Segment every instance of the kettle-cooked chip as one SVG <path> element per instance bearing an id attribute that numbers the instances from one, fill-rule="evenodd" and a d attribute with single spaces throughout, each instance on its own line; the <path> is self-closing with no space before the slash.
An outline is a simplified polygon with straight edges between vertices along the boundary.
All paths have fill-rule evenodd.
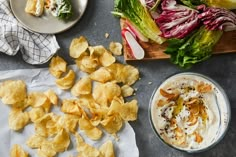
<path id="1" fill-rule="evenodd" d="M 84 77 L 78 81 L 72 88 L 71 91 L 72 95 L 77 96 L 82 95 L 86 95 L 91 93 L 92 89 L 92 82 L 90 78 L 88 77 Z"/>
<path id="2" fill-rule="evenodd" d="M 56 84 L 59 88 L 64 89 L 68 89 L 72 87 L 74 83 L 75 79 L 75 74 L 73 70 L 68 70 L 70 71 L 66 74 L 67 75 L 61 78 L 56 80 Z"/>
<path id="3" fill-rule="evenodd" d="M 45 113 L 44 109 L 42 108 L 44 107 L 36 107 L 38 108 L 33 108 L 27 113 L 29 113 L 29 117 L 32 122 L 34 122 L 38 119 L 42 117 Z"/>
<path id="4" fill-rule="evenodd" d="M 41 136 L 46 137 L 50 136 L 55 135 L 60 128 L 57 124 L 57 122 L 59 118 L 59 117 L 53 114 L 53 113 L 50 113 L 46 114 L 42 117 L 36 120 L 34 124 L 35 128 L 36 135 L 37 134 Z"/>
<path id="5" fill-rule="evenodd" d="M 79 128 L 82 130 L 89 130 L 94 128 L 94 127 L 89 120 L 83 117 L 79 119 Z"/>
<path id="6" fill-rule="evenodd" d="M 112 42 L 109 44 L 109 48 L 111 52 L 115 55 L 122 55 L 122 44 L 118 42 Z"/>
<path id="7" fill-rule="evenodd" d="M 48 98 L 44 93 L 40 92 L 32 92 L 28 94 L 27 100 L 27 104 L 33 107 L 41 107 L 45 105 L 47 103 L 51 103 L 49 102 L 48 102 Z"/>
<path id="8" fill-rule="evenodd" d="M 44 93 L 48 98 L 53 105 L 57 105 L 58 103 L 58 98 L 55 92 L 51 89 L 50 89 L 45 92 Z"/>
<path id="9" fill-rule="evenodd" d="M 23 128 L 24 128 L 24 126 L 28 124 L 29 120 L 29 116 L 27 112 L 22 112 L 22 110 L 18 108 L 12 108 L 9 114 L 9 120 L 8 118 L 9 127 L 13 130 L 19 130 Z"/>
<path id="10" fill-rule="evenodd" d="M 115 157 L 114 151 L 113 144 L 111 140 L 107 140 L 109 141 L 106 141 L 103 145 L 99 147 L 99 150 L 104 157 Z"/>
<path id="11" fill-rule="evenodd" d="M 119 112 L 121 117 L 122 117 L 123 120 L 128 121 L 133 121 L 137 119 L 138 107 L 137 100 L 133 100 L 130 102 L 128 102 L 123 105 L 122 106 L 122 110 L 123 111 Z"/>
<path id="12" fill-rule="evenodd" d="M 110 116 L 107 116 L 101 123 L 103 127 L 108 133 L 113 134 L 117 133 L 122 127 L 123 125 L 123 121 L 119 114 L 114 114 Z"/>
<path id="13" fill-rule="evenodd" d="M 53 150 L 55 150 L 57 152 L 62 152 L 66 150 L 67 150 L 68 147 L 70 143 L 70 138 L 68 133 L 65 129 L 61 129 L 57 134 L 52 141 L 53 146 Z"/>
<path id="14" fill-rule="evenodd" d="M 133 66 L 129 65 L 125 65 L 122 71 L 123 76 L 123 80 L 122 81 L 124 84 L 131 85 L 135 83 L 139 78 L 139 73 L 138 69 Z"/>
<path id="15" fill-rule="evenodd" d="M 50 63 L 49 66 L 49 71 L 54 77 L 59 78 L 62 74 L 62 73 L 66 72 L 66 68 L 67 64 L 65 60 L 58 56 L 52 58 Z"/>
<path id="16" fill-rule="evenodd" d="M 81 156 L 84 157 L 100 157 L 101 156 L 100 151 L 93 147 L 85 143 L 84 145 L 84 149 L 81 153 Z"/>
<path id="17" fill-rule="evenodd" d="M 40 157 L 54 157 L 57 153 L 54 149 L 53 143 L 49 141 L 44 141 L 41 146 L 38 150 L 37 155 Z"/>
<path id="18" fill-rule="evenodd" d="M 134 91 L 134 89 L 128 85 L 123 85 L 121 88 L 121 92 L 123 97 L 127 97 L 132 95 Z"/>
<path id="19" fill-rule="evenodd" d="M 114 63 L 115 63 L 116 59 L 113 55 L 112 57 L 112 54 L 107 51 L 105 52 L 99 57 L 99 61 L 101 65 L 105 67 L 109 66 Z"/>
<path id="20" fill-rule="evenodd" d="M 46 141 L 46 138 L 36 134 L 30 137 L 29 138 L 26 142 L 27 146 L 34 149 L 35 148 L 40 148 L 43 142 Z"/>
<path id="21" fill-rule="evenodd" d="M 111 73 L 114 78 L 117 82 L 121 82 L 125 84 L 130 85 L 134 84 L 138 79 L 139 77 L 139 73 L 138 69 L 130 65 L 124 65 L 119 63 L 115 63 L 111 65 L 107 67 L 106 67 Z"/>
<path id="22" fill-rule="evenodd" d="M 18 105 L 17 108 L 20 105 L 16 103 L 20 103 L 24 101 L 26 97 L 26 87 L 25 83 L 21 80 L 7 80 L 9 81 L 5 81 L 0 84 L 0 98 L 2 98 L 2 102 L 5 104 L 12 105 Z"/>
<path id="23" fill-rule="evenodd" d="M 81 116 L 82 114 L 81 108 L 78 106 L 77 102 L 78 101 L 74 99 L 68 100 L 70 99 L 64 99 L 63 101 L 62 99 L 62 104 L 61 111 L 65 113 L 76 115 Z"/>
<path id="24" fill-rule="evenodd" d="M 12 148 L 10 153 L 10 157 L 28 157 L 28 153 L 23 150 L 22 147 L 17 144 L 14 144 Z"/>
<path id="25" fill-rule="evenodd" d="M 109 106 L 109 110 L 108 115 L 119 114 L 124 121 L 133 121 L 137 119 L 138 108 L 137 101 L 138 100 L 133 100 L 130 102 L 125 103 L 119 98 L 115 97 L 112 102 L 110 108 Z"/>
<path id="26" fill-rule="evenodd" d="M 91 57 L 87 55 L 84 55 L 79 58 L 75 60 L 77 67 L 82 71 L 87 73 L 91 73 L 96 70 L 97 66 L 98 68 L 98 63 L 96 59 L 92 58 Z"/>
<path id="27" fill-rule="evenodd" d="M 115 80 L 119 83 L 123 81 L 123 76 L 122 72 L 123 74 L 123 69 L 125 65 L 119 63 L 115 63 L 105 68 L 112 74 L 112 75 Z"/>
<path id="28" fill-rule="evenodd" d="M 83 36 L 78 37 L 80 38 L 74 38 L 71 43 L 69 50 L 69 53 L 72 58 L 79 58 L 81 55 L 82 54 L 87 50 L 88 46 L 88 42 L 86 38 Z"/>
<path id="29" fill-rule="evenodd" d="M 61 121 L 62 125 L 63 127 L 64 125 L 64 128 L 73 133 L 74 133 L 76 132 L 79 121 L 79 119 L 80 117 L 76 115 L 69 114 L 65 114 L 62 118 L 61 116 L 62 123 Z"/>
<path id="30" fill-rule="evenodd" d="M 75 135 L 77 147 L 78 153 L 79 151 L 79 156 L 84 157 L 101 157 L 101 155 L 100 151 L 93 147 L 85 143 L 82 137 L 77 133 Z"/>
<path id="31" fill-rule="evenodd" d="M 94 99 L 99 105 L 104 106 L 109 106 L 109 104 L 115 96 L 119 97 L 121 94 L 121 90 L 120 88 L 116 83 L 112 82 L 108 82 L 104 84 L 100 84 L 102 83 L 96 85 L 94 89 L 93 94 L 92 94 Z"/>
<path id="32" fill-rule="evenodd" d="M 107 52 L 106 48 L 104 46 L 100 45 L 96 46 L 91 47 L 93 46 L 91 46 L 89 47 L 90 55 L 91 58 L 99 58 L 102 54 Z"/>
<path id="33" fill-rule="evenodd" d="M 102 136 L 103 132 L 98 128 L 97 127 L 93 127 L 93 128 L 88 130 L 84 130 L 86 135 L 91 139 L 94 140 L 99 140 Z"/>
<path id="34" fill-rule="evenodd" d="M 43 107 L 45 111 L 45 112 L 49 112 L 51 107 L 51 103 L 47 96 L 44 93 L 40 92 L 32 92 L 28 94 L 27 100 L 27 104 L 33 107 Z"/>
<path id="35" fill-rule="evenodd" d="M 94 72 L 90 74 L 90 77 L 92 80 L 104 83 L 109 81 L 112 80 L 112 76 L 111 74 L 106 68 L 102 67 L 100 68 Z"/>

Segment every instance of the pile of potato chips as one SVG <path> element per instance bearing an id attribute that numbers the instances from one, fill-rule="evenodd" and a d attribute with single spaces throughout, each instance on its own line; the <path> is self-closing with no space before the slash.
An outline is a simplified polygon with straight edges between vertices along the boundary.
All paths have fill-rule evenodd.
<path id="1" fill-rule="evenodd" d="M 32 121 L 35 129 L 35 134 L 30 137 L 25 143 L 32 149 L 37 149 L 38 156 L 43 157 L 53 157 L 58 153 L 66 151 L 70 143 L 70 135 L 73 135 L 76 140 L 77 145 L 78 157 L 114 157 L 113 143 L 109 140 L 98 148 L 86 144 L 81 136 L 77 133 L 78 128 L 84 132 L 86 136 L 92 140 L 99 140 L 103 135 L 104 131 L 116 137 L 116 133 L 121 130 L 124 122 L 129 121 L 133 121 L 137 119 L 138 105 L 137 99 L 129 102 L 125 102 L 124 98 L 134 94 L 134 90 L 131 86 L 139 79 L 139 71 L 134 67 L 130 65 L 124 65 L 116 62 L 114 55 L 121 55 L 123 46 L 119 43 L 111 42 L 110 47 L 110 51 L 102 46 L 90 46 L 84 36 L 75 39 L 71 42 L 69 55 L 76 60 L 75 61 L 79 69 L 87 74 L 84 76 L 79 76 L 71 69 L 67 65 L 64 59 L 58 56 L 52 58 L 49 67 L 49 71 L 55 78 L 55 82 L 58 87 L 63 90 L 70 91 L 73 98 L 63 100 L 59 101 L 55 92 L 51 89 L 42 92 L 36 91 L 28 92 L 26 85 L 23 80 L 8 80 L 0 84 L 0 97 L 4 104 L 10 105 L 11 109 L 9 116 L 9 127 L 13 130 L 17 131 L 22 129 Z M 11 151 L 11 157 L 18 156 L 29 156 L 19 145 L 14 145 Z M 58 115 L 50 111 L 52 107 L 59 107 L 64 114 Z"/>

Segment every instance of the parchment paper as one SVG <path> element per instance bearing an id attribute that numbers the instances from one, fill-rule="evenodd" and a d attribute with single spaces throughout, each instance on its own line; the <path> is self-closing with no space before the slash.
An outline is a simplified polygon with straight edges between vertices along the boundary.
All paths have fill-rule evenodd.
<path id="1" fill-rule="evenodd" d="M 47 68 L 41 69 L 28 69 L 20 70 L 4 71 L 0 71 L 0 82 L 7 80 L 18 80 L 20 79 L 26 81 L 28 93 L 30 91 L 45 91 L 51 88 L 55 91 L 61 100 L 67 98 L 73 98 L 69 91 L 65 91 L 60 89 L 56 87 L 55 83 L 55 79 L 49 72 Z M 0 100 L 0 156 L 4 157 L 8 157 L 11 148 L 14 144 L 18 144 L 22 146 L 24 150 L 28 152 L 31 157 L 37 157 L 37 150 L 29 148 L 25 143 L 29 137 L 35 134 L 34 127 L 32 123 L 28 124 L 22 131 L 18 132 L 11 130 L 8 125 L 8 118 L 10 107 L 4 104 Z M 97 141 L 93 141 L 87 138 L 83 133 L 83 131 L 77 130 L 84 138 L 85 142 L 92 145 L 97 148 L 101 145 L 107 140 L 109 139 L 113 141 L 115 153 L 116 153 L 116 157 L 139 157 L 139 152 L 136 144 L 135 133 L 132 128 L 128 123 L 124 123 L 122 130 L 118 132 L 119 141 L 115 140 L 115 138 L 105 132 L 101 140 Z M 77 156 L 75 140 L 71 135 L 71 143 L 67 151 L 58 155 L 58 157 L 69 157 L 69 155 Z M 69 67 L 77 73 L 77 81 L 81 77 L 85 75 L 85 74 L 78 70 L 78 68 L 74 65 Z M 54 107 L 51 111 L 59 114 L 61 113 L 58 107 Z"/>

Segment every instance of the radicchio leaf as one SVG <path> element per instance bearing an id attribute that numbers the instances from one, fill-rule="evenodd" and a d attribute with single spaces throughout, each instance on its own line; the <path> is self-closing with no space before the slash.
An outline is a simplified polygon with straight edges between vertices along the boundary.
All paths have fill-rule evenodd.
<path id="1" fill-rule="evenodd" d="M 193 9 L 176 3 L 176 0 L 164 0 L 161 5 L 163 11 L 159 17 L 155 20 L 158 25 L 159 26 L 162 33 L 162 36 L 166 38 L 176 38 L 180 39 L 183 38 L 195 29 L 200 25 L 200 21 L 198 18 L 198 10 Z"/>
<path id="2" fill-rule="evenodd" d="M 202 20 L 203 24 L 205 25 L 207 29 L 212 30 L 216 30 L 229 31 L 236 30 L 236 14 L 235 14 L 231 11 L 223 8 L 219 8 L 207 7 L 205 5 L 201 5 L 197 7 L 199 11 L 203 11 L 202 13 L 198 15 L 198 18 Z"/>

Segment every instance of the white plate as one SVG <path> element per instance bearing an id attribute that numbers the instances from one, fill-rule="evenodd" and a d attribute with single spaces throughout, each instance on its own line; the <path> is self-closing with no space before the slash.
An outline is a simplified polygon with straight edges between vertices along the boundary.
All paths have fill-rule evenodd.
<path id="1" fill-rule="evenodd" d="M 54 34 L 62 32 L 69 29 L 70 28 L 79 21 L 85 11 L 87 6 L 88 0 L 71 0 L 73 12 L 73 16 L 67 21 L 61 20 L 56 17 L 53 16 L 49 13 L 44 12 L 43 16 L 37 17 L 29 14 L 25 12 L 25 8 L 27 0 L 20 0 L 22 1 L 16 0 L 10 0 L 10 3 L 12 11 L 15 16 L 18 20 L 25 28 L 35 32 L 41 33 Z"/>

